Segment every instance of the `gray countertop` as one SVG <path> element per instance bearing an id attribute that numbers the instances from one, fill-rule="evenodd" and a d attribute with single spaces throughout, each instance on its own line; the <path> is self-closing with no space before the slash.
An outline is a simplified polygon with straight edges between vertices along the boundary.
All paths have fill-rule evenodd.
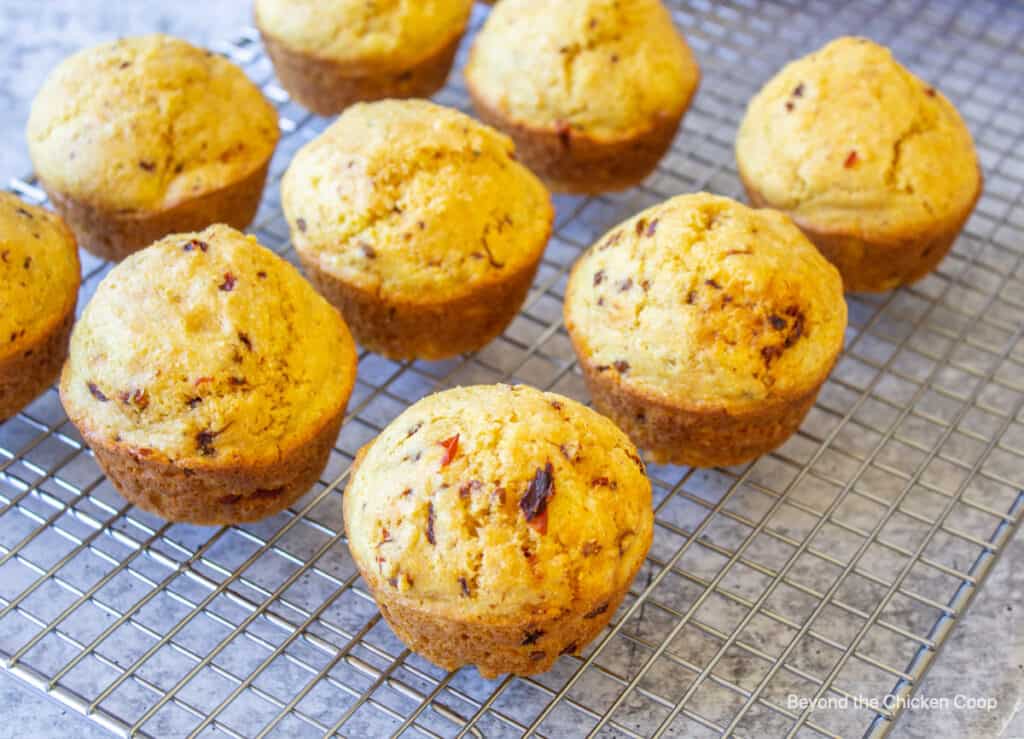
<path id="1" fill-rule="evenodd" d="M 0 173 L 5 179 L 30 170 L 22 137 L 30 100 L 47 72 L 64 56 L 82 47 L 131 32 L 166 31 L 202 43 L 230 36 L 237 28 L 249 22 L 250 8 L 248 0 L 133 0 L 118 3 L 100 0 L 0 0 L 0 25 L 5 42 L 0 53 L 0 122 L 7 133 L 0 148 Z M 993 697 L 999 702 L 995 711 L 928 711 L 911 709 L 903 714 L 892 735 L 905 738 L 944 737 L 1024 737 L 1024 620 L 1024 541 L 1020 536 L 1010 546 L 971 609 L 952 636 L 917 695 L 928 697 L 950 697 L 960 694 Z M 0 737 L 104 736 L 104 730 L 0 670 Z"/>

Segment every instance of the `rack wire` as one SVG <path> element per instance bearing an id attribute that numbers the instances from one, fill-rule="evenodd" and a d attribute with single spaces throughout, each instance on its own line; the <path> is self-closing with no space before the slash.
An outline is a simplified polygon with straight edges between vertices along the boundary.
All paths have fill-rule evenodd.
<path id="1" fill-rule="evenodd" d="M 885 736 L 1020 523 L 1024 500 L 1024 238 L 1024 104 L 1016 93 L 1024 76 L 1024 9 L 1009 2 L 749 0 L 673 2 L 671 7 L 703 64 L 704 82 L 671 153 L 644 186 L 623 194 L 587 199 L 557 198 L 557 228 L 525 307 L 503 336 L 477 354 L 442 363 L 396 363 L 364 352 L 348 416 L 321 482 L 288 511 L 258 524 L 215 529 L 169 524 L 125 503 L 106 480 L 50 390 L 0 429 L 0 665 L 117 734 L 162 737 L 222 733 L 232 736 L 572 736 Z M 954 99 L 975 135 L 987 179 L 985 194 L 955 248 L 936 273 L 912 287 L 877 296 L 848 296 L 851 319 L 844 354 L 799 433 L 777 451 L 741 468 L 706 470 L 651 465 L 657 519 L 654 545 L 629 596 L 605 632 L 578 657 L 563 657 L 547 675 L 485 681 L 471 668 L 448 674 L 407 651 L 382 621 L 348 554 L 343 537 L 340 499 L 354 453 L 409 404 L 439 388 L 469 383 L 524 382 L 587 400 L 560 316 L 567 271 L 581 250 L 616 222 L 672 194 L 703 189 L 740 197 L 731 146 L 745 102 L 780 64 L 850 31 L 874 37 Z M 281 110 L 283 137 L 253 233 L 294 263 L 277 182 L 295 151 L 328 125 L 294 105 L 278 86 L 252 28 L 217 49 L 244 67 Z M 83 305 L 110 266 L 84 254 Z M 466 110 L 467 98 L 458 69 L 438 100 Z M 46 196 L 28 176 L 10 186 L 30 202 L 44 203 Z M 793 706 L 790 696 L 830 702 L 828 708 Z M 473 33 L 487 11 L 474 10 Z"/>

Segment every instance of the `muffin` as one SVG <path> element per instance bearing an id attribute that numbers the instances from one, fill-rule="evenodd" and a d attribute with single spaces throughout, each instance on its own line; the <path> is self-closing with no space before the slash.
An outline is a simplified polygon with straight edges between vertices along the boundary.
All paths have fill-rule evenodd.
<path id="1" fill-rule="evenodd" d="M 27 205 L 11 193 L 0 192 L 0 422 L 14 415 L 55 381 L 67 354 L 68 342 L 74 318 L 80 279 L 80 268 L 74 236 L 59 217 L 43 209 Z"/>
<path id="2" fill-rule="evenodd" d="M 285 89 L 298 103 L 320 115 L 336 115 L 355 102 L 394 98 L 429 97 L 444 86 L 470 15 L 473 0 L 379 0 L 373 3 L 357 0 L 255 0 L 256 21 L 278 77 Z"/>
<path id="3" fill-rule="evenodd" d="M 58 211 L 64 216 L 84 247 L 104 259 L 118 260 L 168 234 L 198 230 L 216 222 L 243 228 L 254 218 L 279 134 L 276 112 L 242 70 L 224 58 L 169 36 L 147 35 L 106 44 L 72 55 L 53 71 L 33 102 L 28 128 L 29 147 L 36 173 Z"/>
<path id="4" fill-rule="evenodd" d="M 770 210 L 752 210 L 729 199 L 702 193 L 680 196 L 654 207 L 621 224 L 589 249 L 574 266 L 565 294 L 565 322 L 596 408 L 613 419 L 655 462 L 707 467 L 741 464 L 780 445 L 797 430 L 842 349 L 847 316 L 840 276 L 786 216 Z"/>
<path id="5" fill-rule="evenodd" d="M 486 679 L 505 672 L 526 675 L 547 671 L 561 654 L 577 653 L 604 628 L 624 598 L 652 543 L 651 487 L 633 444 L 607 419 L 570 399 L 522 386 L 493 385 L 454 389 L 425 398 L 404 412 L 359 453 L 343 499 L 345 524 L 351 554 L 389 625 L 410 648 L 447 670 L 474 664 Z"/>
<path id="6" fill-rule="evenodd" d="M 326 132 L 299 152 L 282 180 L 282 202 L 295 247 L 310 279 L 342 312 L 361 346 L 392 358 L 440 359 L 482 347 L 499 334 L 515 315 L 526 297 L 549 237 L 554 214 L 550 196 L 541 182 L 517 161 L 511 140 L 461 113 L 423 101 L 384 101 L 350 107 Z"/>
<path id="7" fill-rule="evenodd" d="M 507 132 L 516 142 L 522 160 L 556 191 L 588 195 L 637 185 L 651 173 L 670 146 L 700 80 L 697 63 L 666 8 L 657 0 L 504 0 L 495 6 L 474 44 L 465 76 L 477 114 L 485 121 Z"/>
<path id="8" fill-rule="evenodd" d="M 336 438 L 355 377 L 357 360 L 353 341 L 340 315 L 308 285 L 294 268 L 251 238 L 220 224 L 202 232 L 170 236 L 126 259 L 103 279 L 72 335 L 70 356 L 62 373 L 60 391 L 65 409 L 110 480 L 127 500 L 168 520 L 204 524 L 231 524 L 259 519 L 285 509 L 318 480 Z"/>
<path id="9" fill-rule="evenodd" d="M 840 271 L 848 291 L 882 291 L 921 279 L 936 267 L 949 250 L 973 209 L 982 191 L 982 176 L 970 133 L 948 98 L 898 64 L 888 49 L 863 38 L 838 38 L 817 52 L 787 65 L 751 100 L 737 138 L 736 151 L 739 172 L 752 204 L 786 211 Z"/>

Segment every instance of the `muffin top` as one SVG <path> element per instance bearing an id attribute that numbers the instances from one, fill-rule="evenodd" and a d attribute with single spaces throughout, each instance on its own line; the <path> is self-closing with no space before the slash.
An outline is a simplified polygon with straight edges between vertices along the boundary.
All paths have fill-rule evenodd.
<path id="1" fill-rule="evenodd" d="M 572 400 L 523 386 L 494 385 L 459 388 L 426 397 L 399 416 L 362 453 L 344 497 L 345 519 L 351 552 L 374 585 L 416 602 L 418 608 L 468 620 L 515 621 L 524 615 L 553 616 L 567 609 L 600 608 L 602 598 L 631 578 L 645 556 L 652 536 L 651 488 L 634 446 L 610 420 Z"/>
<path id="2" fill-rule="evenodd" d="M 699 82 L 699 67 L 681 34 L 675 28 L 669 11 L 657 0 L 504 0 L 496 5 L 475 42 L 465 74 L 476 95 L 517 122 L 530 127 L 545 129 L 569 127 L 600 139 L 623 138 L 650 128 L 657 116 L 679 116 Z"/>
<path id="3" fill-rule="evenodd" d="M 514 146 L 507 137 L 457 111 L 420 100 L 390 101 L 352 105 L 318 138 L 299 151 L 282 181 L 282 202 L 299 253 L 332 276 L 363 289 L 390 297 L 405 296 L 421 300 L 453 298 L 533 265 L 545 247 L 553 219 L 550 195 L 540 181 L 515 159 Z"/>
<path id="4" fill-rule="evenodd" d="M 256 0 L 255 7 L 257 22 L 263 32 L 279 40 L 295 51 L 342 63 L 356 72 L 371 73 L 402 69 L 429 57 L 463 33 L 472 7 L 471 0 L 303 0 Z"/>
<path id="5" fill-rule="evenodd" d="M 27 346 L 34 344 L 72 309 L 76 301 L 80 279 L 78 255 L 74 236 L 59 216 L 40 208 L 26 204 L 13 194 L 0 191 L 0 358 L 8 356 Z"/>
<path id="6" fill-rule="evenodd" d="M 798 222 L 828 231 L 854 228 L 859 232 L 898 235 L 902 230 L 925 228 L 961 218 L 972 205 L 982 181 L 970 132 L 949 100 L 898 63 L 889 50 L 864 38 L 837 38 L 817 52 L 786 65 L 751 101 L 737 138 L 736 151 L 742 175 L 772 206 L 789 211 Z"/>
<path id="7" fill-rule="evenodd" d="M 80 52 L 63 61 L 50 75 L 33 103 L 28 126 L 29 147 L 36 171 L 47 187 L 96 207 L 122 211 L 124 216 L 167 209 L 239 181 L 262 167 L 273 153 L 279 136 L 276 111 L 240 68 L 224 58 L 171 37 L 157 34 L 119 40 Z"/>
<path id="8" fill-rule="evenodd" d="M 647 210 L 614 229 L 586 253 L 573 269 L 565 300 L 566 323 L 575 346 L 584 361 L 600 371 L 615 374 L 624 386 L 660 401 L 689 408 L 742 410 L 776 398 L 789 398 L 812 390 L 825 378 L 842 346 L 847 315 L 840 276 L 787 216 L 771 210 L 754 210 L 728 199 L 703 193 L 680 196 Z"/>
<path id="9" fill-rule="evenodd" d="M 345 405 L 354 381 L 357 360 L 353 341 L 339 313 L 320 297 L 293 267 L 251 238 L 220 224 L 202 232 L 170 236 L 124 260 L 104 278 L 73 333 L 69 360 L 62 375 L 61 396 L 69 415 L 93 443 L 127 445 L 140 455 L 195 467 L 228 465 L 239 462 L 270 464 L 314 435 Z"/>

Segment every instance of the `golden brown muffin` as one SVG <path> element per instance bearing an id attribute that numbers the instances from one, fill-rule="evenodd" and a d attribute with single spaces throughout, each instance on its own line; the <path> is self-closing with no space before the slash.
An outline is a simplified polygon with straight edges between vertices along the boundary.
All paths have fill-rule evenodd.
<path id="1" fill-rule="evenodd" d="M 104 278 L 74 331 L 60 389 L 65 409 L 117 489 L 131 502 L 168 520 L 205 524 L 228 524 L 259 519 L 285 509 L 316 483 L 339 431 L 356 372 L 356 352 L 350 335 L 338 312 L 317 294 L 293 267 L 245 235 L 221 224 L 199 233 L 173 235 L 129 257 Z"/>
<path id="2" fill-rule="evenodd" d="M 58 216 L 40 208 L 28 205 L 11 193 L 0 192 L 0 422 L 14 415 L 55 381 L 66 356 L 80 281 L 80 268 L 74 236 Z"/>
<path id="3" fill-rule="evenodd" d="M 646 179 L 669 148 L 699 81 L 699 68 L 682 35 L 675 28 L 668 10 L 657 0 L 505 0 L 495 6 L 474 44 L 466 71 L 467 85 L 480 118 L 512 135 L 524 163 L 540 175 L 555 191 L 584 194 L 627 188 Z"/>
<path id="4" fill-rule="evenodd" d="M 517 161 L 510 139 L 458 112 L 423 101 L 384 101 L 350 107 L 323 135 L 299 151 L 282 182 L 282 204 L 291 229 L 293 243 L 311 280 L 342 312 L 361 345 L 392 358 L 440 359 L 479 348 L 491 341 L 513 319 L 527 293 L 548 240 L 554 216 L 549 194 L 540 181 Z"/>
<path id="5" fill-rule="evenodd" d="M 320 115 L 336 115 L 355 102 L 395 98 L 429 97 L 444 86 L 470 15 L 473 0 L 328 0 L 255 0 L 256 21 L 281 84 L 298 103 Z"/>
<path id="6" fill-rule="evenodd" d="M 165 35 L 151 35 L 125 39 L 79 52 L 61 63 L 51 74 L 33 103 L 28 128 L 29 149 L 40 181 L 85 248 L 104 259 L 118 260 L 166 235 L 202 229 L 215 222 L 245 228 L 254 217 L 279 134 L 276 111 L 241 69 L 222 57 Z"/>
<path id="7" fill-rule="evenodd" d="M 729 199 L 702 193 L 680 196 L 652 208 L 618 226 L 588 250 L 573 268 L 565 298 L 565 321 L 596 407 L 617 422 L 656 461 L 705 467 L 743 463 L 780 445 L 799 427 L 842 349 L 847 313 L 839 275 L 785 215 L 767 210 L 752 210 Z"/>
<path id="8" fill-rule="evenodd" d="M 920 279 L 933 270 L 951 248 L 981 193 L 982 177 L 970 133 L 948 98 L 898 64 L 888 49 L 862 38 L 839 38 L 813 54 L 786 65 L 751 101 L 737 138 L 736 151 L 740 174 L 752 203 L 786 211 L 840 271 L 848 291 L 882 291 Z"/>
<path id="9" fill-rule="evenodd" d="M 343 500 L 346 531 L 352 556 L 390 626 L 409 647 L 447 670 L 474 664 L 486 679 L 507 672 L 523 675 L 547 671 L 561 654 L 577 653 L 601 631 L 620 605 L 652 542 L 651 487 L 634 446 L 612 422 L 572 400 L 523 386 L 492 385 L 454 389 L 428 397 L 407 410 L 360 452 Z"/>

